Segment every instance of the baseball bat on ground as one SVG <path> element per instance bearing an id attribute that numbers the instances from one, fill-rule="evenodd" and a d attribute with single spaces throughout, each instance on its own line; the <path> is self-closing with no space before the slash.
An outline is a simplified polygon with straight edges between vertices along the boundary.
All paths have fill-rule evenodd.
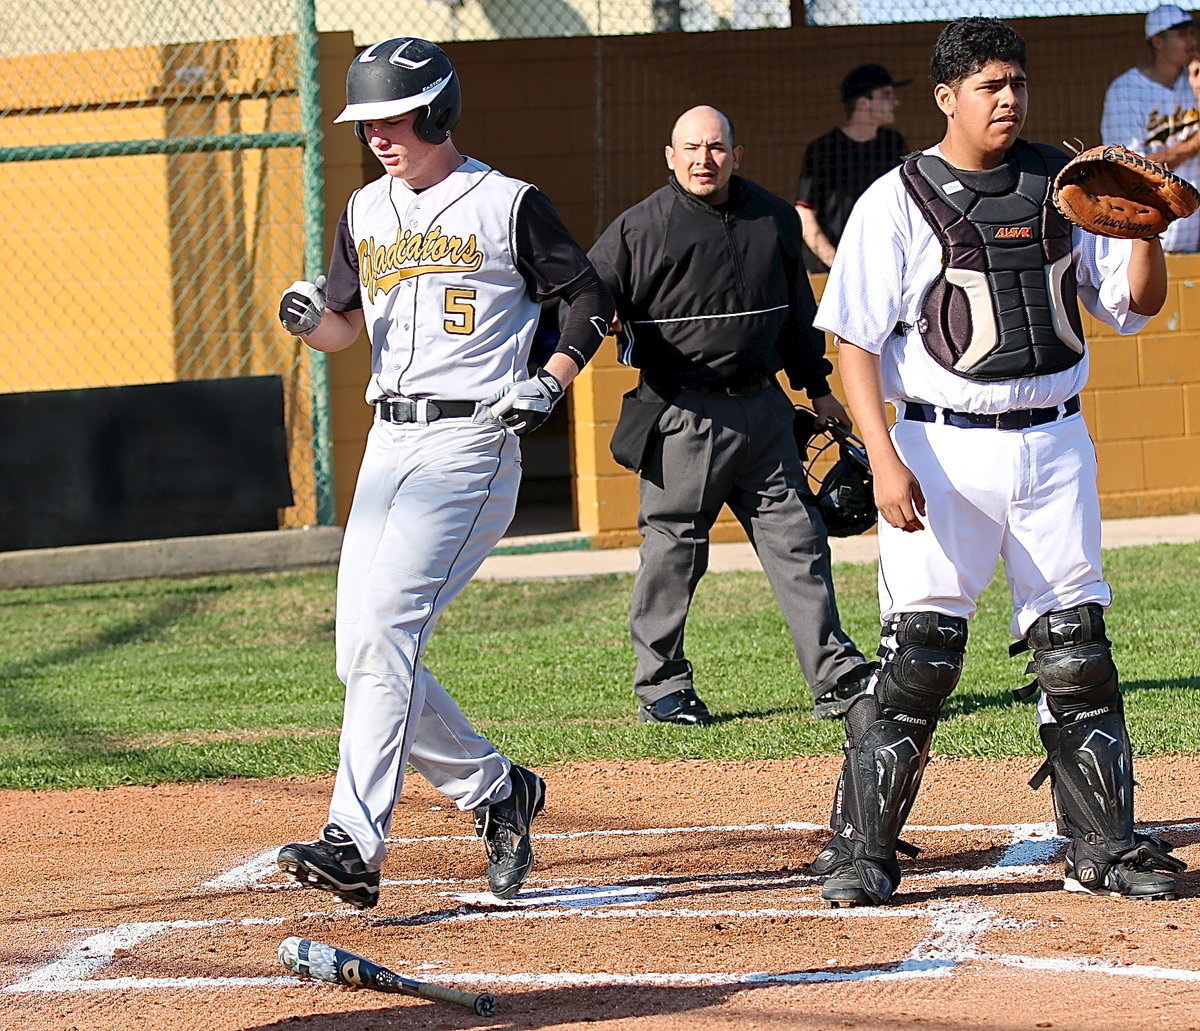
<path id="1" fill-rule="evenodd" d="M 293 936 L 282 941 L 278 953 L 279 961 L 285 969 L 301 975 L 333 983 L 373 989 L 382 992 L 408 994 L 452 1003 L 472 1010 L 480 1016 L 490 1017 L 495 1013 L 495 998 L 487 993 L 476 995 L 435 984 L 421 982 L 404 977 L 361 956 L 324 944 Z"/>

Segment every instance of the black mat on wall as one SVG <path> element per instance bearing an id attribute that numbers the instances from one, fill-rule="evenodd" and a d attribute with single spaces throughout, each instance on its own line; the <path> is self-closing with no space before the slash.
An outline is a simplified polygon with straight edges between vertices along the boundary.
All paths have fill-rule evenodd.
<path id="1" fill-rule="evenodd" d="M 96 543 L 277 529 L 278 509 L 292 505 L 281 377 L 263 376 L 134 386 L 0 395 L 0 551 Z"/>

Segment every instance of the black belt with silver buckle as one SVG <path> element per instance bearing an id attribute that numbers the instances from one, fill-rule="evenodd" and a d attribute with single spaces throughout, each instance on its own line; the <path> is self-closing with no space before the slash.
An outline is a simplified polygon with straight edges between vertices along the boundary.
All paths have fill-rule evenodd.
<path id="1" fill-rule="evenodd" d="M 922 403 L 904 402 L 901 416 L 904 420 L 928 423 L 941 423 L 960 428 L 990 428 L 1004 430 L 1019 430 L 1047 424 L 1078 413 L 1081 409 L 1080 397 L 1075 395 L 1059 406 L 1021 410 L 1015 410 L 991 415 L 959 412 Z"/>
<path id="2" fill-rule="evenodd" d="M 474 416 L 478 403 L 471 401 L 418 399 L 405 399 L 375 402 L 375 406 L 382 421 L 395 423 L 431 422 L 445 418 L 464 418 Z"/>
<path id="3" fill-rule="evenodd" d="M 702 394 L 733 397 L 746 396 L 758 393 L 764 389 L 770 384 L 770 380 L 763 375 L 750 380 L 744 380 L 736 383 L 720 384 L 689 385 L 682 388 Z"/>

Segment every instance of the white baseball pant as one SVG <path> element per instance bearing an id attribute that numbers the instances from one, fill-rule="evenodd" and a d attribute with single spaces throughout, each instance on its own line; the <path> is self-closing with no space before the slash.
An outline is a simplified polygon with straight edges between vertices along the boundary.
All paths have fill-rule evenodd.
<path id="1" fill-rule="evenodd" d="M 969 619 L 975 614 L 977 598 L 993 577 L 998 559 L 1002 559 L 1013 601 L 1012 634 L 1022 639 L 1035 620 L 1045 613 L 1093 603 L 1108 607 L 1112 596 L 1101 570 L 1101 528 L 1095 451 L 1081 414 L 1025 430 L 967 428 L 900 420 L 891 431 L 898 454 L 915 475 L 926 498 L 925 529 L 907 534 L 880 521 L 879 593 L 883 620 L 905 611 L 934 611 Z"/>
<path id="2" fill-rule="evenodd" d="M 421 660 L 425 646 L 443 609 L 468 583 L 511 523 L 521 476 L 518 439 L 494 422 L 479 424 L 460 417 L 427 424 L 375 422 L 369 436 L 343 541 L 337 587 L 337 671 L 347 688 L 338 768 L 329 817 L 350 835 L 369 869 L 382 866 L 393 809 L 401 794 L 406 762 L 465 812 L 506 793 L 510 762 L 473 728 L 457 704 Z"/>

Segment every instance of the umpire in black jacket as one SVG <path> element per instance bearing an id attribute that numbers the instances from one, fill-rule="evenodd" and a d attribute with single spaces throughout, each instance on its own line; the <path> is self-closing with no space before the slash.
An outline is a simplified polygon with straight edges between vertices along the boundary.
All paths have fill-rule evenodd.
<path id="1" fill-rule="evenodd" d="M 625 397 L 612 445 L 615 460 L 640 473 L 640 561 L 631 604 L 631 633 L 637 664 L 634 683 L 641 721 L 704 725 L 713 719 L 694 689 L 692 664 L 684 656 L 684 623 L 695 588 L 707 567 L 710 529 L 727 502 L 749 537 L 781 606 L 819 717 L 839 717 L 866 687 L 871 668 L 840 626 L 832 582 L 826 530 L 811 501 L 792 427 L 794 407 L 775 377 L 783 368 L 793 388 L 804 390 L 818 414 L 851 425 L 845 409 L 830 391 L 823 335 L 811 326 L 816 307 L 802 262 L 800 224 L 791 204 L 733 173 L 743 155 L 727 117 L 711 107 L 695 107 L 678 118 L 664 154 L 672 173 L 669 183 L 615 219 L 588 254 L 617 300 L 619 358 L 641 370 L 638 388 Z"/>

